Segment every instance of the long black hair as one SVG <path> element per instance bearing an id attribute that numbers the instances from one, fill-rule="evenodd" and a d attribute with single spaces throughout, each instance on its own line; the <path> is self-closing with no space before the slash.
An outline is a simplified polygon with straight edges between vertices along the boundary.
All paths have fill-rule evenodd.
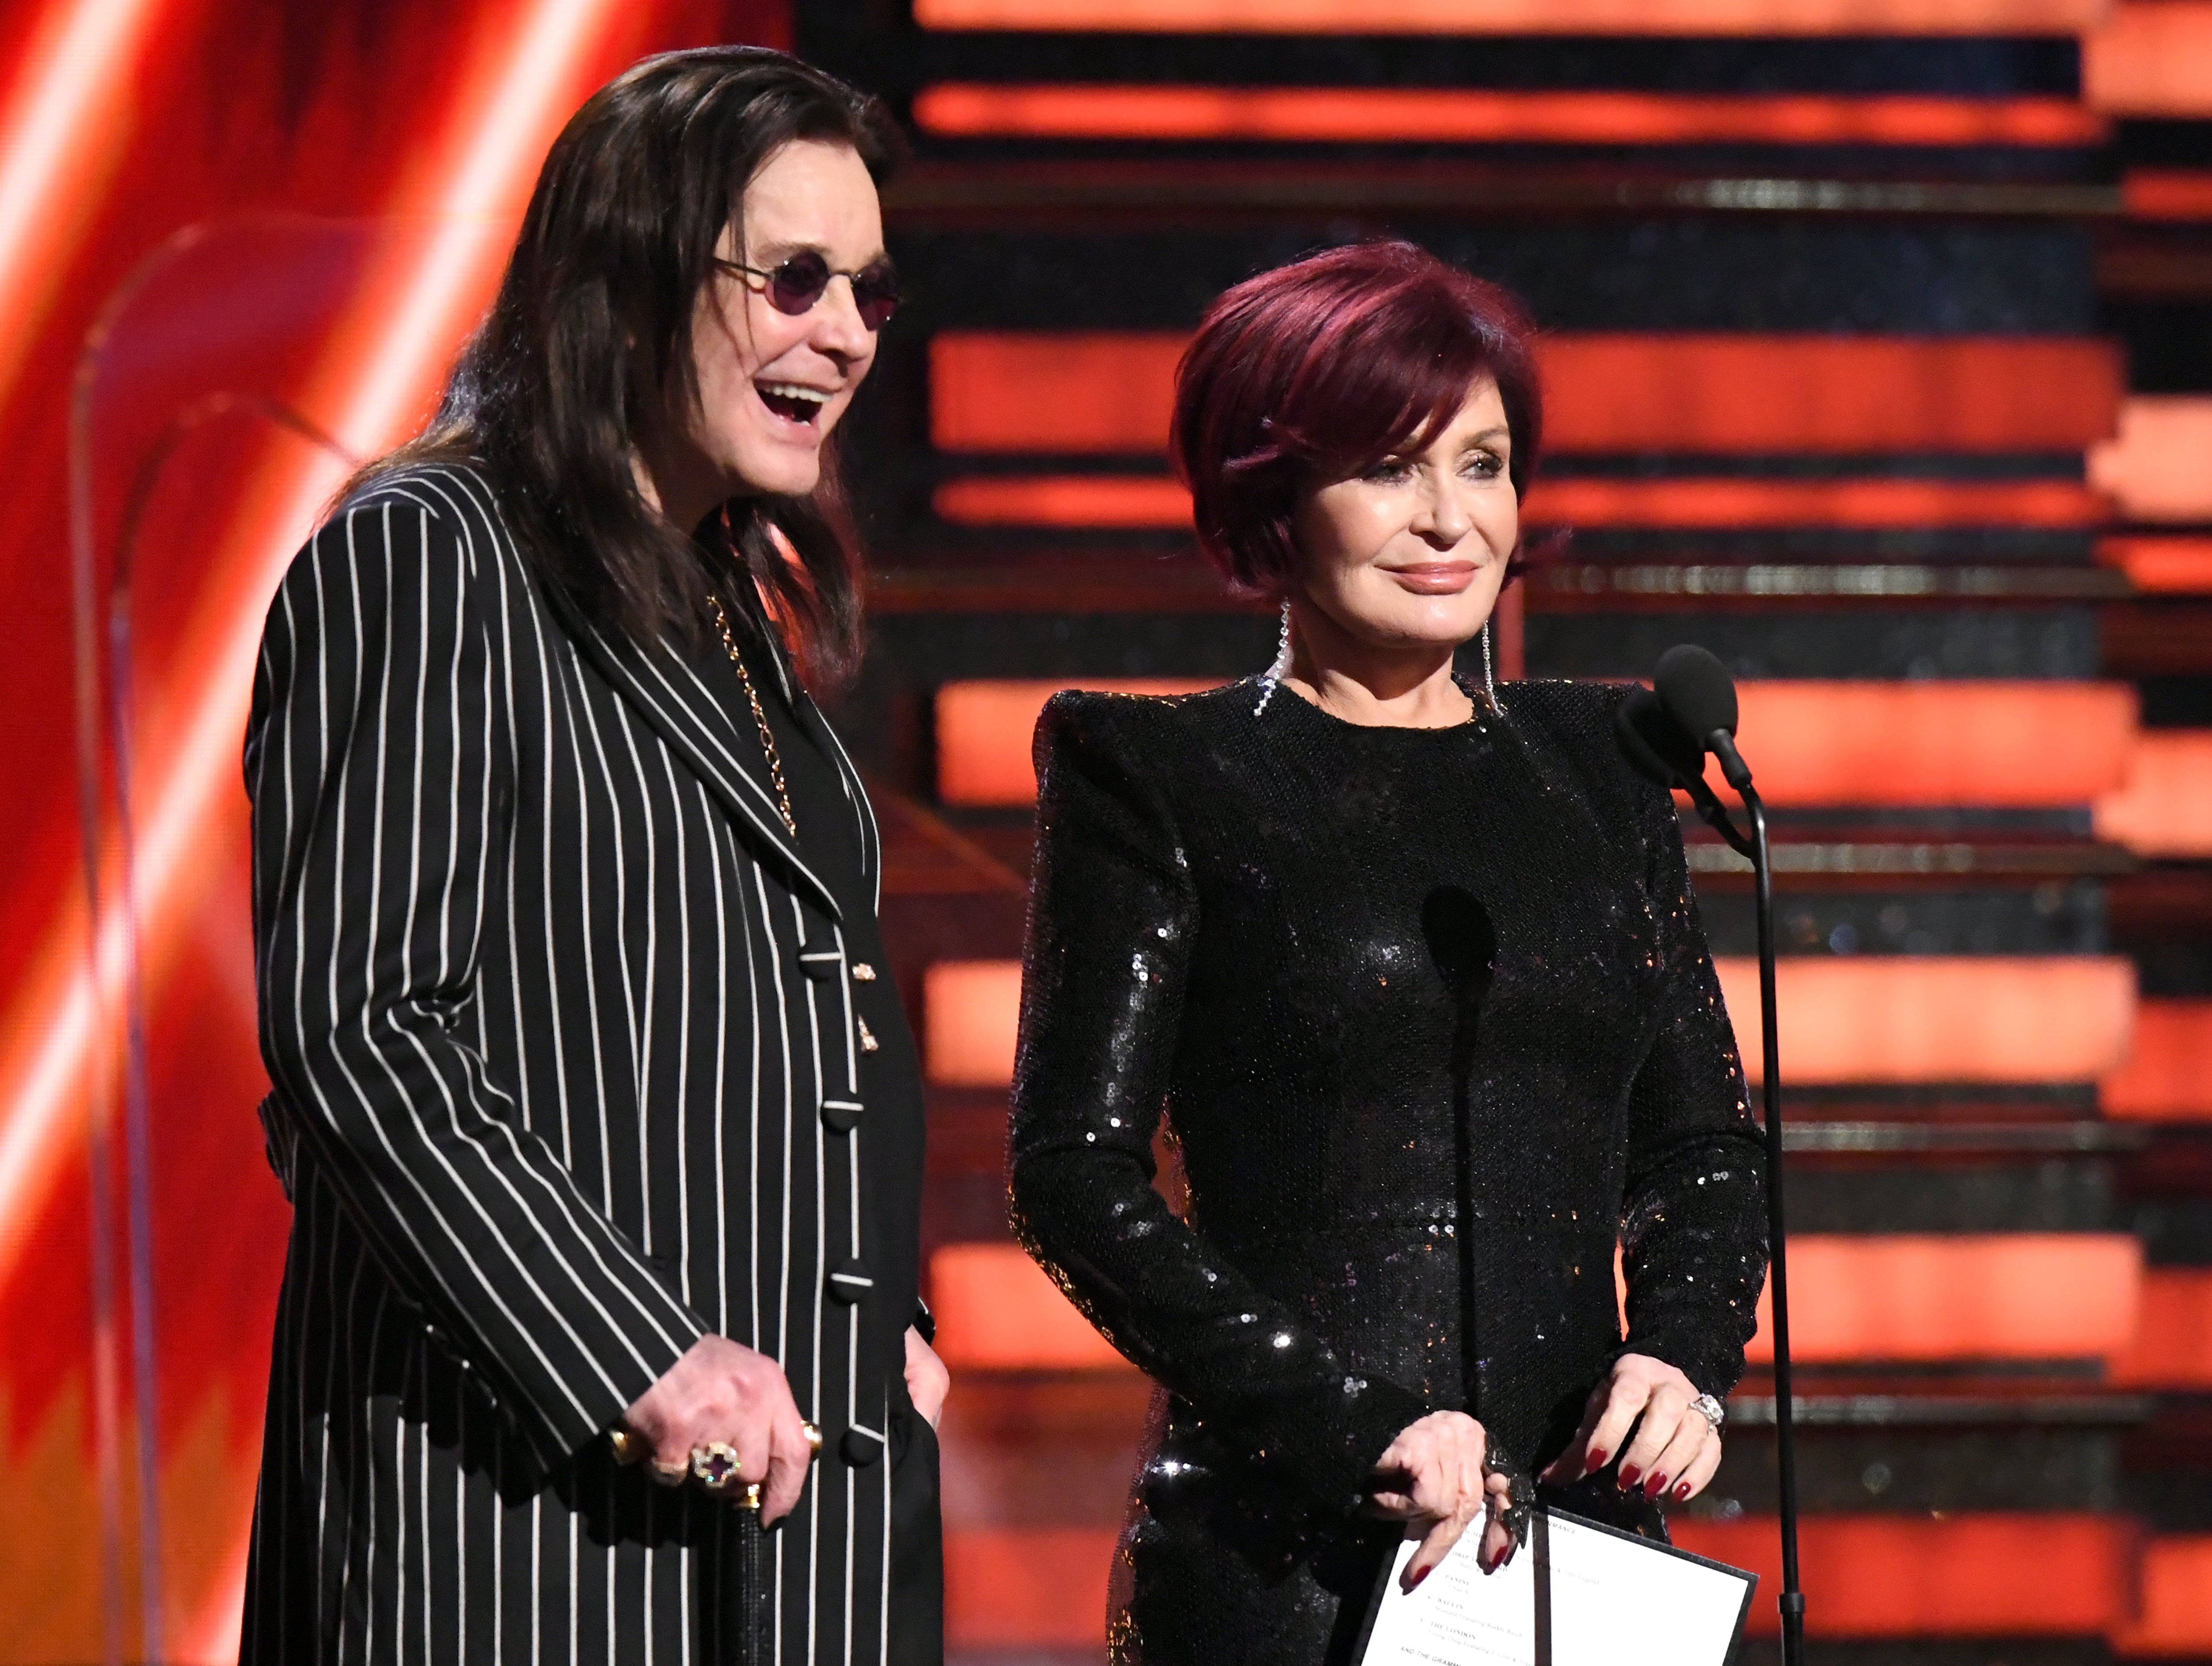
<path id="1" fill-rule="evenodd" d="M 438 414 L 420 436 L 361 471 L 348 493 L 419 462 L 471 460 L 486 471 L 521 547 L 558 603 L 641 640 L 698 641 L 721 559 L 734 558 L 750 572 L 814 681 L 835 684 L 858 662 L 860 635 L 860 560 L 830 447 L 817 489 L 805 496 L 745 496 L 720 507 L 699 529 L 672 528 L 640 495 L 632 452 L 697 392 L 690 343 L 694 307 L 726 226 L 740 226 L 745 187 L 778 149 L 798 139 L 849 144 L 880 185 L 898 155 L 898 132 L 877 100 L 787 54 L 757 47 L 723 46 L 672 52 L 643 60 L 592 94 L 550 147 L 491 310 L 454 363 Z"/>

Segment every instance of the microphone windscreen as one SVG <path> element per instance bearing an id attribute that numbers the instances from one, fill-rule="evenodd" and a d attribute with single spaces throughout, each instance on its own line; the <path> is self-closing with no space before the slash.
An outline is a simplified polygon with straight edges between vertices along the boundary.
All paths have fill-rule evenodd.
<path id="1" fill-rule="evenodd" d="M 1717 729 L 1734 735 L 1739 717 L 1735 685 L 1721 661 L 1706 649 L 1692 644 L 1680 644 L 1668 650 L 1660 659 L 1653 678 L 1656 696 L 1672 718 L 1702 745 Z"/>
<path id="2" fill-rule="evenodd" d="M 1643 775 L 1664 787 L 1680 787 L 1702 775 L 1705 763 L 1705 749 L 1669 714 L 1653 691 L 1639 687 L 1633 689 L 1616 709 L 1614 725 L 1617 739 L 1626 759 Z"/>

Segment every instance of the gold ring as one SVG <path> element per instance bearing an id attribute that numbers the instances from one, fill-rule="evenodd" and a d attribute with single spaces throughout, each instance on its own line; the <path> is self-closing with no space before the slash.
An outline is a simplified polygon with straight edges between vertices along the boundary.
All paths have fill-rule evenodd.
<path id="1" fill-rule="evenodd" d="M 741 1480 L 738 1453 L 730 1443 L 716 1441 L 694 1446 L 690 1454 L 690 1471 L 702 1485 L 711 1491 L 719 1492 Z"/>
<path id="2" fill-rule="evenodd" d="M 617 1466 L 630 1466 L 641 1461 L 647 1456 L 647 1448 L 642 1438 L 627 1428 L 618 1427 L 610 1431 L 608 1436 L 613 1460 Z"/>
<path id="3" fill-rule="evenodd" d="M 672 1487 L 683 1485 L 691 1473 L 689 1458 L 677 1460 L 672 1462 L 664 1461 L 656 1456 L 648 1461 L 647 1468 L 651 1478 L 659 1485 Z"/>
<path id="4" fill-rule="evenodd" d="M 810 1421 L 802 1421 L 802 1431 L 810 1450 L 810 1458 L 818 1458 L 823 1448 L 823 1435 L 821 1428 L 818 1425 Z"/>

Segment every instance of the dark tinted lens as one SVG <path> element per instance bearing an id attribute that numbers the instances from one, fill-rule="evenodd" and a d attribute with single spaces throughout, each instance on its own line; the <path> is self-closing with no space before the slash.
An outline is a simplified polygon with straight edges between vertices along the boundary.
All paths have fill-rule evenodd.
<path id="1" fill-rule="evenodd" d="M 854 302 L 864 325 L 872 331 L 879 331 L 896 313 L 900 300 L 896 271 L 886 263 L 877 263 L 864 269 L 853 279 Z"/>
<path id="2" fill-rule="evenodd" d="M 794 256 L 778 265 L 770 275 L 766 290 L 772 305 L 786 314 L 797 315 L 809 311 L 823 295 L 831 275 L 825 260 L 817 253 L 807 252 Z"/>

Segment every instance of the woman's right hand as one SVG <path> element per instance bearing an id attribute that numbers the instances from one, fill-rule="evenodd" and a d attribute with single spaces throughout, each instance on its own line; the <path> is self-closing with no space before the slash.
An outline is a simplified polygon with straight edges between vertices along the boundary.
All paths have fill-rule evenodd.
<path id="1" fill-rule="evenodd" d="M 1501 1517 L 1511 1503 L 1510 1477 L 1486 1470 L 1486 1436 L 1481 1425 L 1463 1412 L 1433 1412 L 1402 1430 L 1378 1462 L 1371 1498 L 1382 1514 L 1409 1521 L 1431 1523 L 1402 1576 L 1403 1587 L 1410 1592 L 1449 1552 L 1479 1513 L 1486 1522 L 1480 1562 L 1486 1572 L 1493 1572 L 1509 1560 L 1516 1543 Z"/>

